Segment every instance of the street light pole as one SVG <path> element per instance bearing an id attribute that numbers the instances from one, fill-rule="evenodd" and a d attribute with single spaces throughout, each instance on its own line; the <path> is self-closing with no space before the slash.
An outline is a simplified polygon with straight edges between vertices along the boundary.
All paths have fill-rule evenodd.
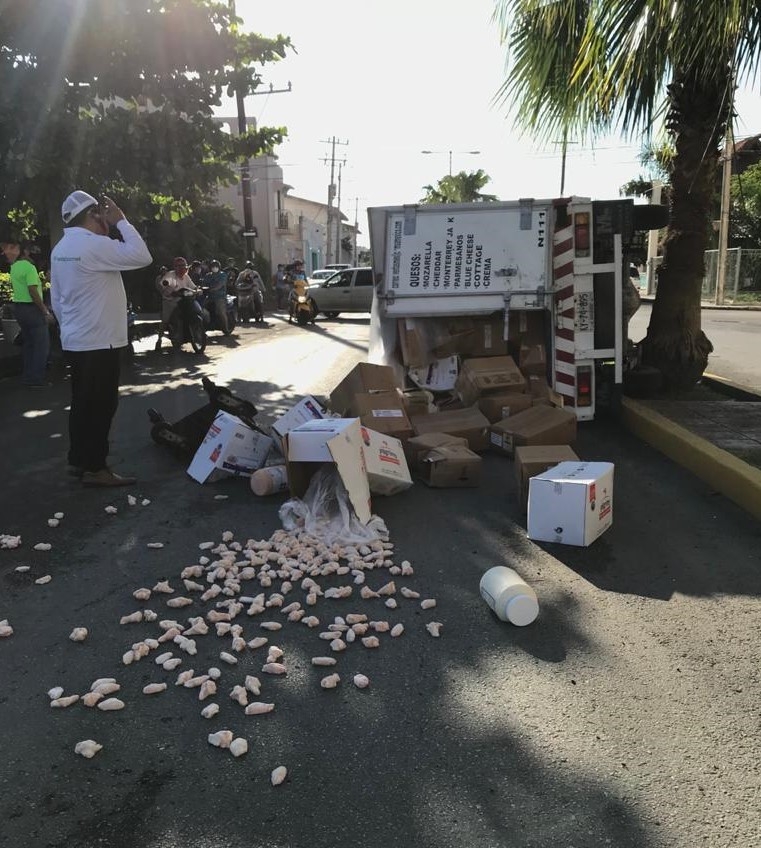
<path id="1" fill-rule="evenodd" d="M 449 176 L 452 177 L 452 159 L 453 153 L 473 155 L 478 155 L 482 152 L 479 150 L 466 150 L 456 151 L 449 149 L 451 150 L 422 150 L 421 153 L 426 155 L 437 154 L 448 154 L 449 168 Z"/>

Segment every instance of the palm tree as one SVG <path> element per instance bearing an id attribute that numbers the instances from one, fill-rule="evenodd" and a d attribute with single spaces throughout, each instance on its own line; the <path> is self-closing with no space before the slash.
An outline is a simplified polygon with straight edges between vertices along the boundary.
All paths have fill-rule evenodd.
<path id="1" fill-rule="evenodd" d="M 497 0 L 496 20 L 513 62 L 499 96 L 516 106 L 519 124 L 545 141 L 560 132 L 587 139 L 615 129 L 630 138 L 642 132 L 649 136 L 656 119 L 663 119 L 674 150 L 671 174 L 670 222 L 665 241 L 657 295 L 643 349 L 643 359 L 663 372 L 667 385 L 677 389 L 692 386 L 704 371 L 712 345 L 701 330 L 700 294 L 721 143 L 733 113 L 734 83 L 754 78 L 760 58 L 761 6 L 756 0 L 567 0 Z"/>
<path id="2" fill-rule="evenodd" d="M 422 187 L 426 194 L 421 203 L 451 203 L 484 202 L 495 201 L 497 196 L 481 193 L 481 189 L 490 181 L 490 177 L 481 169 L 469 173 L 462 171 L 457 174 L 446 176 L 439 180 L 436 187 L 429 185 Z"/>

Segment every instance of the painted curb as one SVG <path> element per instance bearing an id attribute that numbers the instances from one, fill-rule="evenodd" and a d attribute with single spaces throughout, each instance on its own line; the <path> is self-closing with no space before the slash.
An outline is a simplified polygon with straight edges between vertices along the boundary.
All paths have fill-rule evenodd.
<path id="1" fill-rule="evenodd" d="M 761 521 L 761 471 L 689 431 L 657 412 L 630 398 L 624 398 L 622 402 L 622 420 L 631 432 L 691 472 Z"/>

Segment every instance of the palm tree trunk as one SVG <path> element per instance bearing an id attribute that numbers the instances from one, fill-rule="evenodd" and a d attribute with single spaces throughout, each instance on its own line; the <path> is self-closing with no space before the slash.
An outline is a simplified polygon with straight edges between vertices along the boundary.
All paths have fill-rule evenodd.
<path id="1" fill-rule="evenodd" d="M 701 80 L 694 74 L 676 74 L 676 79 L 669 87 L 669 131 L 674 136 L 676 153 L 673 164 L 669 227 L 663 250 L 663 261 L 658 274 L 658 287 L 646 338 L 643 342 L 643 361 L 663 372 L 666 387 L 672 390 L 692 388 L 702 375 L 713 347 L 701 328 L 701 291 L 704 272 L 704 253 L 707 247 L 712 208 L 715 195 L 720 142 L 724 134 L 728 113 L 729 71 L 712 82 Z"/>

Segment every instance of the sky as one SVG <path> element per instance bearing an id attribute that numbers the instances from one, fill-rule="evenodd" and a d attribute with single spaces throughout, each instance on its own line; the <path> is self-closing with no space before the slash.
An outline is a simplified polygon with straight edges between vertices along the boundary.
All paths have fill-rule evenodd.
<path id="1" fill-rule="evenodd" d="M 540 146 L 529 137 L 520 134 L 507 107 L 493 102 L 506 73 L 506 49 L 500 45 L 497 25 L 492 20 L 494 0 L 359 0 L 289 0 L 285 3 L 263 3 L 259 0 L 237 0 L 237 11 L 247 30 L 268 36 L 289 35 L 297 52 L 289 51 L 285 60 L 264 65 L 262 90 L 292 88 L 290 93 L 262 94 L 246 98 L 246 114 L 261 126 L 287 126 L 289 138 L 276 151 L 292 194 L 328 203 L 330 138 L 349 143 L 336 145 L 336 158 L 341 161 L 341 209 L 352 223 L 358 217 L 361 244 L 368 244 L 366 207 L 418 202 L 424 194 L 423 185 L 434 184 L 449 171 L 449 150 L 454 172 L 482 169 L 492 178 L 484 190 L 504 200 L 560 195 L 561 145 Z M 642 172 L 638 157 L 642 142 L 611 137 L 598 140 L 594 145 L 569 142 L 567 149 L 565 192 L 601 199 L 618 197 L 619 186 Z M 743 90 L 738 93 L 736 137 L 761 132 L 761 96 Z M 227 102 L 218 114 L 235 115 L 234 102 Z"/>

